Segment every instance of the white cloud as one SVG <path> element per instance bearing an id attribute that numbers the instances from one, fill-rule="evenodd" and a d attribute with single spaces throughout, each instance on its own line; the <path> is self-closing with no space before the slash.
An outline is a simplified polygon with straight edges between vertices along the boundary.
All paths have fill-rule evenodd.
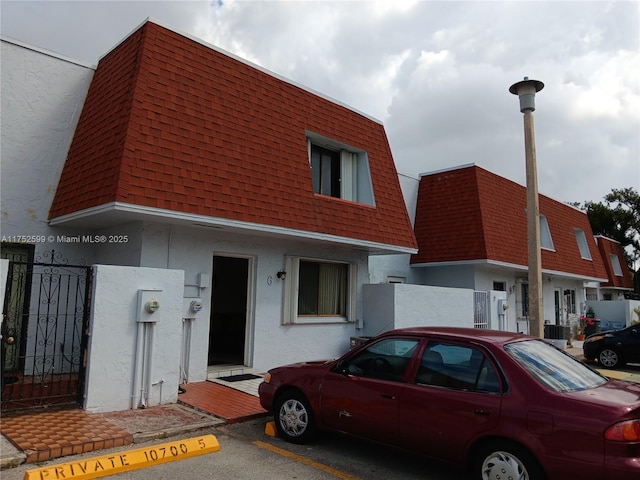
<path id="1" fill-rule="evenodd" d="M 68 2 L 0 2 L 2 33 L 92 63 L 149 16 L 220 47 L 384 121 L 398 170 L 411 174 L 473 162 L 501 175 L 524 184 L 523 127 L 517 98 L 508 92 L 508 86 L 526 76 L 544 81 L 546 87 L 538 94 L 535 116 L 540 192 L 564 201 L 599 200 L 613 188 L 640 187 L 640 107 L 639 2 L 547 2 L 345 1 L 307 2 L 218 0 L 214 1 Z"/>
<path id="2" fill-rule="evenodd" d="M 572 62 L 572 68 L 580 69 L 584 77 L 588 76 L 588 81 L 584 84 L 576 87 L 572 93 L 572 113 L 576 119 L 583 117 L 590 117 L 606 119 L 613 119 L 623 117 L 632 117 L 631 113 L 640 111 L 640 92 L 638 88 L 638 82 L 640 82 L 640 64 L 637 52 L 625 51 L 619 51 L 612 54 L 596 53 L 590 53 Z"/>

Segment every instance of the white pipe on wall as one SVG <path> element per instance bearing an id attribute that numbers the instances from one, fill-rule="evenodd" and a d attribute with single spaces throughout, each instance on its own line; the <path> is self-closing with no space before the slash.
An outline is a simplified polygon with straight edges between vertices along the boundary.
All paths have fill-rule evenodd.
<path id="1" fill-rule="evenodd" d="M 154 327 L 155 323 L 145 323 L 146 336 L 145 357 L 145 368 L 143 372 L 144 389 L 142 402 L 142 406 L 145 407 L 149 406 L 149 402 L 151 394 L 152 380 L 151 381 L 152 373 L 153 345 L 154 333 Z"/>
<path id="2" fill-rule="evenodd" d="M 131 398 L 131 409 L 135 409 L 139 406 L 142 387 L 142 380 L 141 376 L 145 331 L 143 322 L 138 322 L 137 327 L 137 337 L 134 364 L 134 374 Z"/>
<path id="3" fill-rule="evenodd" d="M 189 364 L 191 344 L 191 338 L 194 318 L 183 318 L 183 329 L 182 352 L 182 365 L 181 369 L 182 377 L 181 379 L 183 383 L 189 383 Z"/>

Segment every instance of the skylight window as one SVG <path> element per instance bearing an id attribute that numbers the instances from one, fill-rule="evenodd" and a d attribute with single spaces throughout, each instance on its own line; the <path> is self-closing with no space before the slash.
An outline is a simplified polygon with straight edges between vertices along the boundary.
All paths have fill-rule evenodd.
<path id="1" fill-rule="evenodd" d="M 620 262 L 618 256 L 615 254 L 610 254 L 609 256 L 613 271 L 616 276 L 622 277 L 622 270 Z"/>
<path id="2" fill-rule="evenodd" d="M 585 233 L 583 230 L 575 228 L 574 232 L 578 246 L 581 256 L 581 258 L 585 259 L 592 260 L 592 257 L 588 245 Z"/>
<path id="3" fill-rule="evenodd" d="M 541 248 L 549 250 L 555 250 L 555 249 L 547 219 L 544 215 L 540 215 L 540 236 Z"/>

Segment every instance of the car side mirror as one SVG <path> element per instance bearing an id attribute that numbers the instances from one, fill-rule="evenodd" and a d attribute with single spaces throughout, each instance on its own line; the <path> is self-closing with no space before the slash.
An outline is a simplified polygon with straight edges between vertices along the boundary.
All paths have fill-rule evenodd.
<path id="1" fill-rule="evenodd" d="M 334 371 L 339 374 L 347 376 L 353 375 L 356 376 L 361 376 L 365 372 L 361 368 L 349 363 L 345 361 L 341 361 L 334 367 Z"/>
<path id="2" fill-rule="evenodd" d="M 333 371 L 340 374 L 347 374 L 347 370 L 345 366 L 345 362 L 344 361 L 340 361 L 334 366 Z"/>

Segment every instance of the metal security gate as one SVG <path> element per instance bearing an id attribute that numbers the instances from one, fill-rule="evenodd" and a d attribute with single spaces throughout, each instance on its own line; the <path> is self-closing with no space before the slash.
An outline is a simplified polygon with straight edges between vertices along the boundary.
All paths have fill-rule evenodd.
<path id="1" fill-rule="evenodd" d="M 485 291 L 474 291 L 474 328 L 483 329 L 489 329 L 489 310 L 488 305 L 489 297 L 489 293 Z"/>
<path id="2" fill-rule="evenodd" d="M 68 265 L 64 259 L 54 251 L 44 253 L 38 259 L 50 260 L 50 263 L 11 260 L 11 255 L 7 255 L 7 248 L 3 244 L 3 257 L 10 258 L 3 312 L 1 355 L 2 366 L 1 389 L 1 410 L 6 410 L 69 403 L 80 403 L 82 399 L 85 369 L 85 353 L 87 342 L 91 277 L 91 268 L 83 265 Z"/>

